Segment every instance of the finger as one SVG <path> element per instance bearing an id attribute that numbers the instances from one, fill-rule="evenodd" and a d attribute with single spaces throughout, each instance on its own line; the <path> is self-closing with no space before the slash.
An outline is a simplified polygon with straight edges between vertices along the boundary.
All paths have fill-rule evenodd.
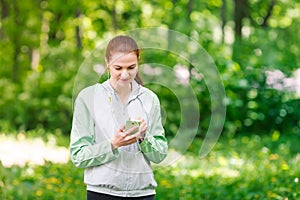
<path id="1" fill-rule="evenodd" d="M 138 133 L 135 133 L 135 134 L 127 136 L 125 139 L 126 141 L 126 143 L 132 143 L 136 142 L 137 135 L 136 134 Z"/>
<path id="2" fill-rule="evenodd" d="M 141 121 L 141 123 L 145 122 L 144 118 L 140 117 L 137 117 L 136 119 Z"/>
<path id="3" fill-rule="evenodd" d="M 117 132 L 117 136 L 116 134 L 117 138 L 122 139 L 123 137 L 123 139 L 127 136 L 126 132 L 120 131 L 121 132 Z"/>
<path id="4" fill-rule="evenodd" d="M 124 125 L 118 130 L 121 130 L 123 132 L 125 129 L 125 125 Z"/>
<path id="5" fill-rule="evenodd" d="M 123 133 L 126 133 L 126 135 L 131 135 L 133 131 L 134 132 L 136 130 L 138 130 L 139 126 L 136 126 L 132 127 Z"/>
<path id="6" fill-rule="evenodd" d="M 117 130 L 117 134 L 118 132 L 119 134 L 123 132 L 124 132 L 124 130 L 125 126 L 122 127 Z"/>
<path id="7" fill-rule="evenodd" d="M 148 124 L 144 121 L 143 120 L 140 126 L 146 126 Z"/>
<path id="8" fill-rule="evenodd" d="M 134 138 L 139 138 L 139 137 L 141 133 L 139 130 L 138 132 L 135 132 L 137 133 L 130 135 Z"/>
<path id="9" fill-rule="evenodd" d="M 147 130 L 148 126 L 145 124 L 144 124 L 140 126 L 139 130 L 143 132 Z"/>

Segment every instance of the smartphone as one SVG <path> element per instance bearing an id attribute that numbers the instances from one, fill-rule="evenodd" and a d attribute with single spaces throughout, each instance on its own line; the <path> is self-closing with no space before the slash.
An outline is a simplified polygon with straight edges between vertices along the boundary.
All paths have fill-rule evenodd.
<path id="1" fill-rule="evenodd" d="M 130 120 L 126 121 L 125 127 L 125 131 L 126 131 L 131 128 L 136 126 L 140 126 L 141 122 L 140 120 Z M 131 135 L 136 133 L 137 131 L 138 133 L 138 129 L 134 130 L 132 133 L 131 131 Z"/>

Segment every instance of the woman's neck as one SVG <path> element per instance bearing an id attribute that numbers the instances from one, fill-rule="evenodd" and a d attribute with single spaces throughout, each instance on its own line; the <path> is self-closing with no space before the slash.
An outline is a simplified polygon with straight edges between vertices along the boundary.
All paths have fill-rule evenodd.
<path id="1" fill-rule="evenodd" d="M 127 101 L 132 89 L 131 87 L 132 87 L 130 83 L 128 86 L 120 86 L 116 84 L 115 85 L 110 82 L 112 87 L 113 87 L 116 93 L 117 93 L 123 104 L 124 106 L 127 102 Z"/>

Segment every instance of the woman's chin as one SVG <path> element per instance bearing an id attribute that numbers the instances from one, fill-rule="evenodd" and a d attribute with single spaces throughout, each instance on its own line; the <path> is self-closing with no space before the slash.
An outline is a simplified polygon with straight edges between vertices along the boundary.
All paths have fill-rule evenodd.
<path id="1" fill-rule="evenodd" d="M 117 82 L 117 86 L 120 87 L 127 87 L 131 82 L 131 80 L 120 80 Z"/>

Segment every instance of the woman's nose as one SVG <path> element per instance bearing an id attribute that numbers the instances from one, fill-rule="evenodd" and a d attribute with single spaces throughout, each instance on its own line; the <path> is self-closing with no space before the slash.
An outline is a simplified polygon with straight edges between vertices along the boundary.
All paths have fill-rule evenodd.
<path id="1" fill-rule="evenodd" d="M 121 74 L 122 79 L 123 78 L 127 78 L 129 75 L 128 71 L 125 69 L 124 69 Z"/>

